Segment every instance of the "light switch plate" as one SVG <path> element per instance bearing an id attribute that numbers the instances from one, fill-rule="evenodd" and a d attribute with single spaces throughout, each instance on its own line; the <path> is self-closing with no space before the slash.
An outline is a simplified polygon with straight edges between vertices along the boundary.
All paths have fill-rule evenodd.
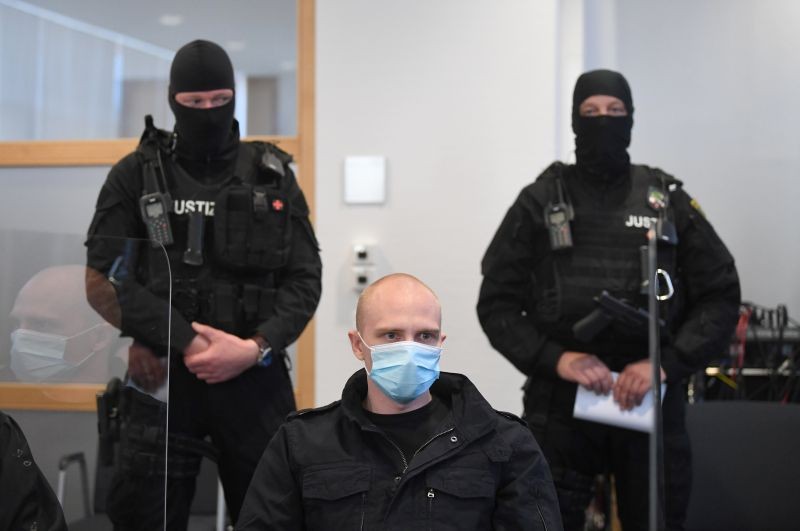
<path id="1" fill-rule="evenodd" d="M 381 204 L 385 202 L 386 190 L 386 158 L 382 156 L 349 156 L 345 158 L 344 171 L 344 201 L 348 204 Z"/>

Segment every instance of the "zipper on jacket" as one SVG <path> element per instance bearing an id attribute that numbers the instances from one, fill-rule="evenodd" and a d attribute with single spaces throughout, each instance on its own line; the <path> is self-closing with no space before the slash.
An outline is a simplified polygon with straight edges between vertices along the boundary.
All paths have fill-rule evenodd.
<path id="1" fill-rule="evenodd" d="M 393 447 L 396 449 L 401 458 L 403 467 L 401 474 L 404 474 L 408 467 L 408 462 L 404 454 L 397 444 L 388 437 L 385 433 L 378 429 L 377 430 L 374 426 L 370 426 L 362 429 L 377 434 L 384 439 Z"/>
<path id="2" fill-rule="evenodd" d="M 401 457 L 403 465 L 403 469 L 399 478 L 405 475 L 409 466 L 409 463 L 406 459 L 404 454 L 394 441 L 393 441 L 380 430 L 369 430 L 381 435 L 386 440 L 395 448 Z M 439 437 L 454 431 L 454 427 L 451 427 L 433 436 L 416 450 L 412 456 L 412 459 L 427 446 Z M 394 501 L 395 495 L 392 495 L 392 501 L 390 501 L 386 511 L 388 513 Z M 433 494 L 433 490 L 429 489 L 429 495 Z M 432 504 L 432 499 L 428 502 Z"/>
<path id="3" fill-rule="evenodd" d="M 403 468 L 400 475 L 404 475 L 409 466 L 409 462 L 402 451 L 397 444 L 393 441 L 381 431 L 375 431 L 379 434 L 396 449 L 401 458 L 403 466 Z M 437 438 L 453 431 L 455 427 L 451 427 L 433 436 L 417 449 L 411 457 L 412 460 L 416 455 Z"/>
<path id="4" fill-rule="evenodd" d="M 433 531 L 433 508 L 432 506 L 435 495 L 433 488 L 429 488 L 427 493 L 428 501 L 428 520 L 429 526 L 428 524 L 429 531 Z"/>
<path id="5" fill-rule="evenodd" d="M 404 454 L 397 444 L 393 441 L 387 436 L 381 432 L 380 432 L 383 437 L 396 449 L 400 456 L 403 464 L 403 469 L 401 475 L 405 473 L 408 468 L 408 462 Z"/>
<path id="6" fill-rule="evenodd" d="M 439 433 L 433 436 L 421 446 L 416 450 L 412 456 L 412 459 L 427 446 L 439 437 L 451 432 L 455 429 L 451 427 L 442 432 Z"/>
<path id="7" fill-rule="evenodd" d="M 536 503 L 537 511 L 541 520 L 543 527 L 544 531 L 548 531 L 547 525 L 543 515 L 541 511 L 541 508 L 538 502 L 538 500 Z"/>
<path id="8" fill-rule="evenodd" d="M 361 514 L 360 531 L 364 531 L 365 511 L 366 492 L 362 492 L 361 501 Z"/>

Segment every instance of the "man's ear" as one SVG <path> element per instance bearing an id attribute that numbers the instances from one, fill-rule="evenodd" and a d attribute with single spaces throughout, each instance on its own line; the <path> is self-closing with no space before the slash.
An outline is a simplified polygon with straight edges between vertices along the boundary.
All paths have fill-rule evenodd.
<path id="1" fill-rule="evenodd" d="M 447 337 L 447 335 L 443 333 L 441 333 L 440 336 L 440 346 L 443 344 Z"/>
<path id="2" fill-rule="evenodd" d="M 355 357 L 360 361 L 364 361 L 365 356 L 362 350 L 363 346 L 363 343 L 360 338 L 357 330 L 349 330 L 348 333 L 348 337 L 350 341 L 352 351 Z"/>

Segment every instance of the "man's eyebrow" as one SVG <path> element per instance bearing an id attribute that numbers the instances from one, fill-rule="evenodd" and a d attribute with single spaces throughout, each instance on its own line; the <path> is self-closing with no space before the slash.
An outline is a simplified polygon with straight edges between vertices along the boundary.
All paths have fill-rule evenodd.
<path id="1" fill-rule="evenodd" d="M 9 315 L 10 318 L 20 322 L 25 321 L 29 323 L 35 323 L 41 327 L 54 328 L 58 327 L 63 321 L 63 316 L 51 315 L 47 312 L 16 312 L 12 311 Z"/>
<path id="2" fill-rule="evenodd" d="M 381 328 L 376 328 L 374 332 L 375 334 L 380 335 L 391 332 L 401 332 L 403 328 L 397 327 L 383 327 Z M 416 334 L 425 333 L 434 334 L 438 334 L 442 331 L 438 328 L 429 328 L 415 331 Z"/>

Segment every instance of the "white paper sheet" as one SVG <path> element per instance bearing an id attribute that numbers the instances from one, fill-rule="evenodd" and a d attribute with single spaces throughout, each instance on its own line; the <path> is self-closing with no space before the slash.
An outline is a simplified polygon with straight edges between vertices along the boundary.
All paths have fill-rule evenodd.
<path id="1" fill-rule="evenodd" d="M 613 392 L 606 395 L 599 395 L 578 385 L 573 413 L 573 417 L 596 422 L 646 432 L 652 432 L 653 424 L 653 400 L 651 390 L 646 394 L 641 404 L 628 411 L 622 411 L 619 406 L 613 399 Z M 666 385 L 661 383 L 662 399 L 666 390 Z M 612 372 L 613 380 L 617 380 L 619 373 Z"/>

